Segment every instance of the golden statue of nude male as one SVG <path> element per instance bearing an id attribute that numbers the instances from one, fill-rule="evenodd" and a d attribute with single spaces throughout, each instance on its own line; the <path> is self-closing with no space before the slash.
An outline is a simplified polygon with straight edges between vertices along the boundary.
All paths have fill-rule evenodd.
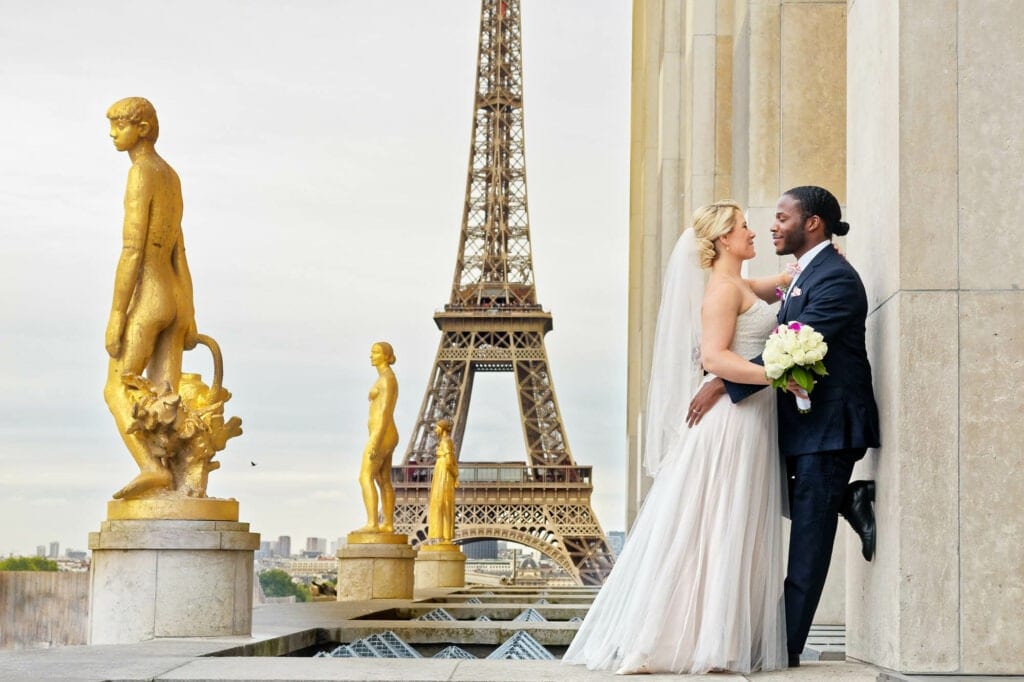
<path id="1" fill-rule="evenodd" d="M 222 361 L 217 343 L 196 331 L 192 284 L 184 247 L 181 225 L 183 206 L 179 176 L 154 148 L 159 128 L 154 106 L 145 98 L 133 97 L 118 101 L 106 112 L 114 145 L 118 151 L 127 151 L 131 161 L 124 201 L 123 247 L 117 265 L 111 310 L 104 341 L 110 360 L 104 396 L 124 442 L 141 472 L 113 496 L 116 500 L 172 494 L 190 497 L 205 497 L 207 474 L 220 466 L 211 459 L 230 437 L 241 434 L 240 419 L 223 420 L 223 405 L 231 396 L 221 385 Z M 182 353 L 195 347 L 198 342 L 208 346 L 214 355 L 216 376 L 211 388 L 202 383 L 198 375 L 182 375 Z"/>

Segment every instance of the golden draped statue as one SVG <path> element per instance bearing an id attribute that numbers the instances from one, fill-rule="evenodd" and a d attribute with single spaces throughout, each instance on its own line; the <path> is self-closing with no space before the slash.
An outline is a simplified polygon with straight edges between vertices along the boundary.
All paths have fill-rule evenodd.
<path id="1" fill-rule="evenodd" d="M 455 490 L 458 486 L 458 465 L 456 460 L 454 444 L 450 436 L 452 425 L 448 418 L 436 421 L 435 428 L 437 442 L 435 462 L 429 498 L 428 525 L 428 539 L 438 540 L 442 543 L 450 544 L 454 537 L 455 515 Z"/>

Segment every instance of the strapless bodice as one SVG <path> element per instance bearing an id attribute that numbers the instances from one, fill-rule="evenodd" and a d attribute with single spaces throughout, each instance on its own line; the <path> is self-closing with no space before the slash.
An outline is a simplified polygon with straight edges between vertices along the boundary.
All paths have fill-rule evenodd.
<path id="1" fill-rule="evenodd" d="M 752 306 L 738 316 L 733 339 L 730 349 L 737 354 L 744 358 L 753 358 L 758 356 L 762 353 L 767 337 L 778 323 L 774 309 L 763 300 L 758 299 Z"/>

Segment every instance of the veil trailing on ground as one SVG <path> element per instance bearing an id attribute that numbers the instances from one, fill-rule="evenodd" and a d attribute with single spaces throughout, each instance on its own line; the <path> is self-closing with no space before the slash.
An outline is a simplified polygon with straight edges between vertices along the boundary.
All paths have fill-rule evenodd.
<path id="1" fill-rule="evenodd" d="M 705 285 L 705 271 L 699 266 L 699 251 L 694 230 L 688 227 L 677 241 L 665 271 L 662 296 L 655 331 L 651 372 L 647 401 L 647 419 L 644 440 L 644 468 L 649 476 L 655 475 L 675 440 L 687 430 L 686 419 L 689 403 L 703 379 L 700 357 L 701 307 Z"/>

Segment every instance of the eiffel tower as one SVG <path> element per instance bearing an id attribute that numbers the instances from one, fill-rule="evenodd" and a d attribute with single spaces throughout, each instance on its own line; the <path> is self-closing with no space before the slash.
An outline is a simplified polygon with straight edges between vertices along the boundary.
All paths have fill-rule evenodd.
<path id="1" fill-rule="evenodd" d="M 450 302 L 434 316 L 441 338 L 431 376 L 402 466 L 392 469 L 396 498 L 395 531 L 409 534 L 415 547 L 426 538 L 428 500 L 436 443 L 433 426 L 441 418 L 451 419 L 457 454 L 461 449 L 476 372 L 510 372 L 514 375 L 526 450 L 526 462 L 460 462 L 460 482 L 456 502 L 456 541 L 500 538 L 529 546 L 548 556 L 580 584 L 601 585 L 611 568 L 614 557 L 591 505 L 591 466 L 576 466 L 567 441 L 546 354 L 543 335 L 552 330 L 552 316 L 537 304 L 528 218 L 524 140 L 519 0 L 483 0 L 481 18 L 472 140 L 463 219 Z"/>

